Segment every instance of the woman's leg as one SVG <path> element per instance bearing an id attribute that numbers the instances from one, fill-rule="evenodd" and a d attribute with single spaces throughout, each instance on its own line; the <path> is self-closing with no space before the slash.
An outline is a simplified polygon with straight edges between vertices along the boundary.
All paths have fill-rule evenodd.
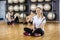
<path id="1" fill-rule="evenodd" d="M 6 23 L 9 25 L 12 23 L 8 22 Z"/>
<path id="2" fill-rule="evenodd" d="M 24 35 L 28 36 L 31 35 L 33 30 L 29 28 L 24 28 L 24 32 L 25 30 Z"/>
<path id="3" fill-rule="evenodd" d="M 16 22 L 14 23 L 19 23 L 19 18 L 17 16 L 14 21 Z"/>
<path id="4" fill-rule="evenodd" d="M 33 30 L 29 28 L 24 28 L 24 31 L 30 33 L 32 33 Z"/>
<path id="5" fill-rule="evenodd" d="M 14 24 L 14 21 L 11 21 L 10 25 L 11 23 L 11 25 Z"/>
<path id="6" fill-rule="evenodd" d="M 34 36 L 43 36 L 44 35 L 44 31 L 40 28 L 36 29 L 33 33 Z"/>

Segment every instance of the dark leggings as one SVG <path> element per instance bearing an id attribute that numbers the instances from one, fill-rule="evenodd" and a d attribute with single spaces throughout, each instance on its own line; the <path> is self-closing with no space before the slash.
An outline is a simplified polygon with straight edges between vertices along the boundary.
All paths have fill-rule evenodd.
<path id="1" fill-rule="evenodd" d="M 40 28 L 36 29 L 33 33 L 32 31 L 34 30 L 28 28 L 24 28 L 24 31 L 31 34 L 31 36 L 34 36 L 35 33 L 40 34 L 42 35 L 40 36 L 44 35 L 44 31 Z"/>
<path id="2" fill-rule="evenodd" d="M 15 23 L 19 23 L 19 18 L 17 16 L 14 21 Z"/>
<path id="3" fill-rule="evenodd" d="M 9 25 L 11 25 L 15 22 L 13 21 L 9 22 L 6 23 Z"/>

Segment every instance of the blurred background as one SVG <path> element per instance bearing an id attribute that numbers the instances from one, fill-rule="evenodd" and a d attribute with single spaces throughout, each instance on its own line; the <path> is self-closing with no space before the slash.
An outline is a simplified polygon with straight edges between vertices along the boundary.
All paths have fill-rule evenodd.
<path id="1" fill-rule="evenodd" d="M 38 5 L 41 9 L 42 8 L 44 16 L 46 17 L 48 23 L 49 22 L 59 22 L 60 21 L 59 16 L 60 18 L 59 14 L 60 16 L 60 7 L 59 9 L 60 5 L 60 0 L 0 0 L 0 20 L 4 20 L 6 23 L 6 18 L 5 17 L 7 16 L 5 16 L 8 11 L 13 11 L 15 15 L 17 13 L 18 14 L 22 17 L 19 18 L 20 21 L 18 22 L 23 22 L 24 20 L 23 21 L 21 20 L 27 17 L 25 16 L 28 16 L 32 10 L 35 14 L 35 10 Z"/>
<path id="2" fill-rule="evenodd" d="M 0 40 L 60 40 L 60 22 L 59 24 L 60 20 L 60 0 L 0 0 Z M 36 37 L 26 36 L 23 35 L 24 31 L 25 26 L 26 27 L 31 28 L 33 27 L 33 25 L 29 23 L 27 24 L 20 24 L 8 25 L 7 24 L 6 14 L 10 11 L 14 12 L 14 16 L 15 15 L 20 19 L 18 19 L 20 23 L 22 22 L 25 23 L 26 21 L 26 16 L 30 15 L 31 10 L 32 12 L 36 13 L 35 10 L 37 6 L 41 8 L 43 11 L 44 16 L 46 17 L 47 21 L 46 25 L 43 27 L 45 28 L 44 32 L 45 32 L 44 36 L 40 37 Z"/>

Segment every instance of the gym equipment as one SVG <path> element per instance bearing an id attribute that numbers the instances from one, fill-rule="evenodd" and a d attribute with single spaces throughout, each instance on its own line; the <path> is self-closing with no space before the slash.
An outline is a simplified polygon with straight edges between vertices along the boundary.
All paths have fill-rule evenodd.
<path id="1" fill-rule="evenodd" d="M 12 4 L 13 2 L 13 0 L 8 0 L 8 3 Z"/>
<path id="2" fill-rule="evenodd" d="M 14 3 L 18 3 L 18 0 L 13 0 Z"/>
<path id="3" fill-rule="evenodd" d="M 37 6 L 35 5 L 37 4 L 31 4 L 31 8 L 29 8 L 33 11 L 35 11 Z"/>
<path id="4" fill-rule="evenodd" d="M 43 10 L 44 7 L 43 4 L 38 4 L 37 7 L 39 7 Z"/>
<path id="5" fill-rule="evenodd" d="M 19 0 L 20 3 L 24 3 L 26 1 L 24 0 Z"/>
<path id="6" fill-rule="evenodd" d="M 47 4 L 44 5 L 44 10 L 47 11 L 49 11 L 51 9 L 51 5 Z"/>
<path id="7" fill-rule="evenodd" d="M 49 12 L 47 16 L 48 19 L 51 20 L 55 19 L 55 13 L 51 12 Z"/>
<path id="8" fill-rule="evenodd" d="M 21 10 L 19 11 L 22 11 L 26 10 L 26 6 L 24 5 L 20 5 L 19 9 Z"/>
<path id="9" fill-rule="evenodd" d="M 45 0 L 38 0 L 38 2 L 43 2 Z"/>
<path id="10" fill-rule="evenodd" d="M 38 0 L 31 0 L 31 2 L 36 2 Z"/>
<path id="11" fill-rule="evenodd" d="M 9 12 L 10 11 L 13 11 L 13 6 L 12 5 L 8 7 Z"/>
<path id="12" fill-rule="evenodd" d="M 21 13 L 20 16 L 22 18 L 26 18 L 26 14 L 25 13 Z"/>
<path id="13" fill-rule="evenodd" d="M 19 13 L 15 13 L 14 16 L 14 18 L 19 17 L 20 17 L 20 14 Z"/>
<path id="14" fill-rule="evenodd" d="M 19 6 L 17 5 L 14 6 L 14 11 L 19 11 Z"/>

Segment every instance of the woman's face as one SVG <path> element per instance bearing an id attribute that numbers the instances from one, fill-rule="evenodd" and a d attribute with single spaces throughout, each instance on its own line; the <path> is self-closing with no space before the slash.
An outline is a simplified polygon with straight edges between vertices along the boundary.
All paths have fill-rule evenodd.
<path id="1" fill-rule="evenodd" d="M 39 15 L 41 15 L 42 11 L 40 8 L 36 8 L 36 13 Z"/>

